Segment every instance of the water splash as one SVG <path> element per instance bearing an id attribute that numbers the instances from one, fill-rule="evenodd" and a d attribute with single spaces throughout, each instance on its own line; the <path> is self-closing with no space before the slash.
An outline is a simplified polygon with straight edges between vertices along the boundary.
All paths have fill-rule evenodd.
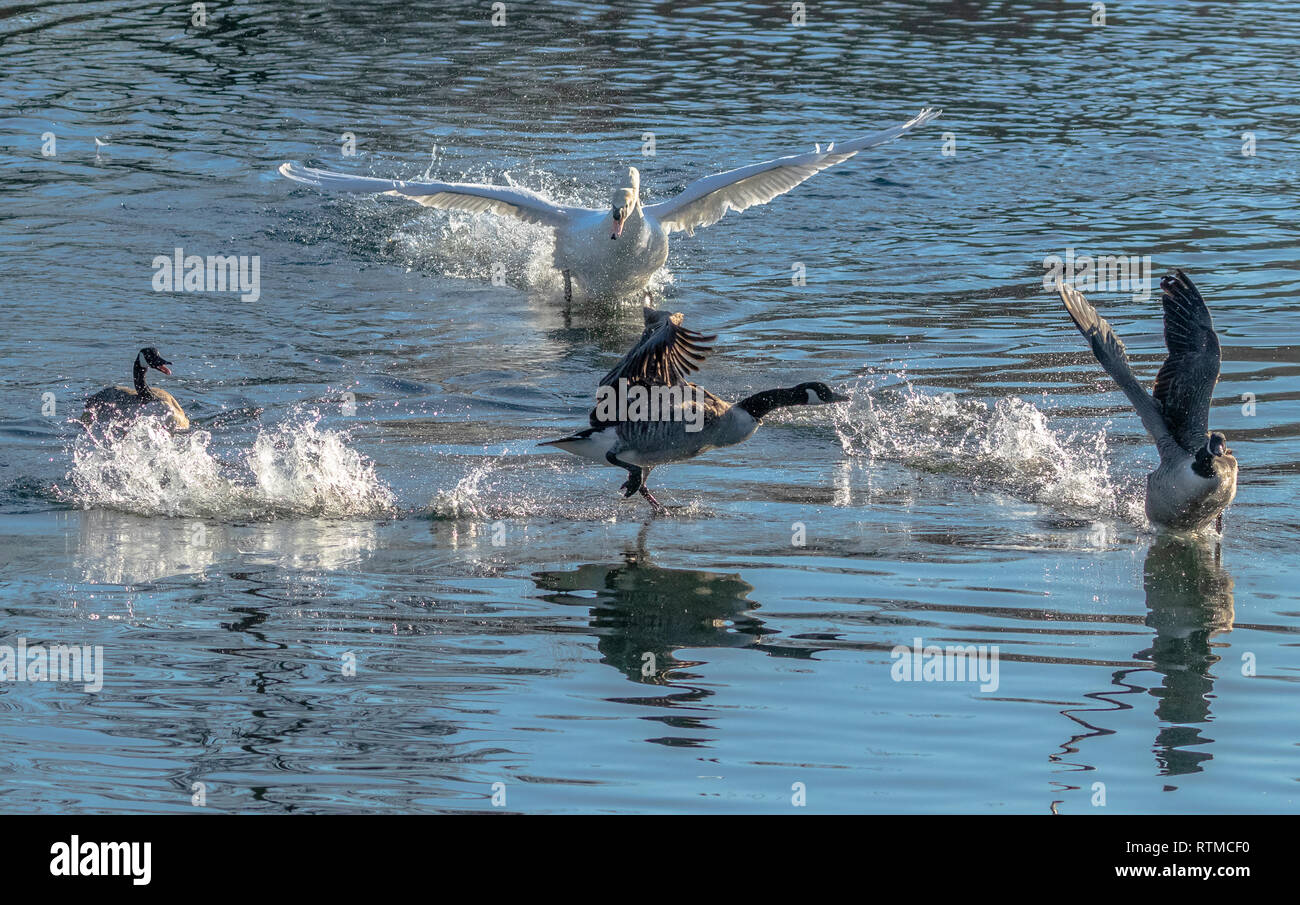
<path id="1" fill-rule="evenodd" d="M 626 475 L 616 469 L 590 465 L 557 456 L 522 455 L 510 453 L 500 456 L 489 456 L 473 463 L 451 488 L 437 491 L 430 502 L 429 515 L 436 520 L 501 520 L 529 518 L 563 521 L 614 521 L 624 519 L 639 521 L 648 518 L 651 510 L 642 498 L 625 499 L 617 487 Z M 710 514 L 695 500 L 680 506 L 668 493 L 660 497 L 678 517 L 706 517 Z"/>
<path id="2" fill-rule="evenodd" d="M 262 519 L 280 516 L 321 515 L 325 516 L 376 515 L 393 510 L 395 495 L 376 477 L 373 464 L 350 446 L 347 433 L 319 429 L 319 416 L 299 413 L 280 425 L 262 430 L 240 463 L 220 460 L 211 449 L 212 435 L 199 429 L 174 436 L 158 417 L 142 417 L 111 437 L 85 433 L 72 442 L 72 467 L 66 476 L 71 486 L 55 488 L 60 497 L 85 509 L 104 508 L 149 515 Z"/>
<path id="3" fill-rule="evenodd" d="M 538 294 L 563 296 L 563 275 L 554 267 L 554 231 L 549 227 L 506 217 L 430 210 L 424 215 L 394 229 L 386 250 L 409 270 L 432 271 L 450 277 L 490 283 L 498 275 L 507 285 Z M 504 173 L 506 183 L 525 187 L 560 205 L 602 207 L 605 200 L 582 196 L 560 178 L 544 170 L 530 170 L 517 180 Z M 666 266 L 652 277 L 649 289 L 660 295 L 674 280 Z M 490 183 L 498 180 L 481 173 L 462 173 L 442 181 L 472 181 Z"/>
<path id="4" fill-rule="evenodd" d="M 501 455 L 489 456 L 472 464 L 452 488 L 437 491 L 430 504 L 430 515 L 438 520 L 501 519 L 528 517 L 567 518 L 581 520 L 608 520 L 617 516 L 619 498 L 611 493 L 604 498 L 597 494 L 583 494 L 565 489 L 558 465 L 547 463 L 541 465 L 551 473 L 543 477 L 537 474 L 538 456 Z"/>
<path id="5" fill-rule="evenodd" d="M 502 498 L 498 492 L 503 459 L 496 457 L 490 457 L 471 467 L 467 473 L 459 479 L 454 487 L 436 492 L 430 504 L 431 513 L 434 518 L 451 520 L 497 518 L 507 515 L 526 514 L 512 511 L 509 498 Z"/>
<path id="6" fill-rule="evenodd" d="M 1144 526 L 1142 483 L 1138 479 L 1114 479 L 1108 469 L 1108 438 L 1105 430 L 1072 432 L 1051 428 L 1045 414 L 1032 404 L 1013 396 L 990 403 L 972 399 L 959 399 L 952 393 L 933 395 L 921 393 L 905 382 L 901 387 L 878 388 L 869 380 L 850 389 L 851 404 L 836 414 L 835 429 L 845 454 L 899 463 L 924 472 L 957 476 L 977 487 L 992 487 L 1020 498 L 1090 517 L 1104 515 Z"/>
<path id="7" fill-rule="evenodd" d="M 450 277 L 487 283 L 492 281 L 496 267 L 507 285 L 547 294 L 560 294 L 563 290 L 563 277 L 553 264 L 554 238 L 550 228 L 505 217 L 431 212 L 427 216 L 411 221 L 393 234 L 390 252 L 410 270 L 431 271 Z"/>

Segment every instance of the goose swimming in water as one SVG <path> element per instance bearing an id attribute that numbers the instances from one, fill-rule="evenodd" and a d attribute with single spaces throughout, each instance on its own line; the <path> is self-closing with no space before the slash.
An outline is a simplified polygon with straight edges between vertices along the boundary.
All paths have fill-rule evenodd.
<path id="1" fill-rule="evenodd" d="M 1161 280 L 1165 343 L 1170 353 L 1157 375 L 1152 394 L 1142 387 L 1130 369 L 1124 346 L 1107 322 L 1081 294 L 1057 280 L 1058 291 L 1072 320 L 1089 343 L 1095 356 L 1129 399 L 1159 449 L 1160 465 L 1148 476 L 1145 510 L 1150 523 L 1178 531 L 1198 531 L 1217 519 L 1220 532 L 1222 512 L 1235 497 L 1238 465 L 1221 432 L 1208 432 L 1210 402 L 1220 371 L 1220 347 L 1206 303 L 1189 278 L 1179 269 Z"/>
<path id="2" fill-rule="evenodd" d="M 538 445 L 554 446 L 579 457 L 625 469 L 630 477 L 621 487 L 627 498 L 638 492 L 660 513 L 665 510 L 645 486 L 650 472 L 656 466 L 690 459 L 710 449 L 734 445 L 749 439 L 769 412 L 782 407 L 831 404 L 849 400 L 820 382 L 802 383 L 794 387 L 771 389 L 754 394 L 733 405 L 683 378 L 699 369 L 716 338 L 684 328 L 682 313 L 670 314 L 644 306 L 645 327 L 642 336 L 622 360 L 600 382 L 596 406 L 589 415 L 590 426 L 570 436 Z"/>
<path id="3" fill-rule="evenodd" d="M 87 398 L 81 421 L 88 425 L 97 422 L 134 419 L 142 415 L 159 415 L 168 418 L 172 430 L 187 430 L 190 424 L 182 408 L 171 394 L 165 390 L 149 386 L 146 381 L 147 368 L 153 368 L 166 375 L 171 375 L 170 362 L 163 359 L 154 346 L 140 349 L 133 367 L 133 389 L 120 386 L 106 388 Z"/>
<path id="4" fill-rule="evenodd" d="M 556 204 L 522 187 L 462 183 L 418 182 L 351 176 L 285 162 L 278 170 L 285 177 L 321 189 L 403 196 L 428 207 L 474 213 L 489 212 L 551 227 L 555 234 L 554 265 L 565 276 L 565 302 L 571 301 L 574 281 L 591 297 L 609 298 L 639 292 L 667 260 L 669 235 L 680 230 L 692 236 L 696 228 L 714 224 L 730 210 L 741 211 L 773 200 L 823 170 L 848 159 L 864 149 L 887 143 L 938 116 L 941 111 L 927 107 L 908 122 L 845 142 L 717 174 L 694 181 L 675 197 L 650 206 L 641 204 L 639 170 L 627 167 L 625 182 L 613 192 L 608 210 Z"/>

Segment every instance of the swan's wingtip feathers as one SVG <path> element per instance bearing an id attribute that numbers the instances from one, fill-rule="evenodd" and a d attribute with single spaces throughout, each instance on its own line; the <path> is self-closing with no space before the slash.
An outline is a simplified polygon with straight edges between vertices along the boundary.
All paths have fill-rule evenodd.
<path id="1" fill-rule="evenodd" d="M 913 123 L 920 124 L 927 122 L 938 117 L 942 114 L 942 108 L 930 106 L 926 106 L 913 118 Z"/>
<path id="2" fill-rule="evenodd" d="M 315 184 L 316 174 L 320 172 L 295 161 L 285 161 L 277 169 L 280 175 L 291 180 L 307 184 Z"/>

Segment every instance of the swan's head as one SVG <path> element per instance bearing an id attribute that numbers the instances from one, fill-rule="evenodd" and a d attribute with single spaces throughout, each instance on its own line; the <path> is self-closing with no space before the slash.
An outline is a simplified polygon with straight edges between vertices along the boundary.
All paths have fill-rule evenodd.
<path id="1" fill-rule="evenodd" d="M 171 375 L 170 362 L 162 358 L 155 347 L 147 347 L 140 350 L 137 361 L 142 367 L 150 367 L 155 369 L 166 375 Z"/>
<path id="2" fill-rule="evenodd" d="M 823 382 L 809 382 L 801 384 L 794 388 L 796 393 L 801 392 L 805 394 L 805 400 L 800 404 L 811 405 L 823 405 L 849 401 L 849 397 L 835 393 Z"/>
<path id="3" fill-rule="evenodd" d="M 624 187 L 615 190 L 611 199 L 613 227 L 611 239 L 619 239 L 627 221 L 635 212 L 639 204 L 639 171 L 633 167 L 627 167 L 627 181 Z"/>

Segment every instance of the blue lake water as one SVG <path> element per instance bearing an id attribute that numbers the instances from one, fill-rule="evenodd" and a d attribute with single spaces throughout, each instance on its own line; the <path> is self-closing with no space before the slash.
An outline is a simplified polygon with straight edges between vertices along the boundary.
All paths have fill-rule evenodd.
<path id="1" fill-rule="evenodd" d="M 11 812 L 189 812 L 199 782 L 209 811 L 793 812 L 1117 813 L 1297 811 L 1300 566 L 1295 477 L 1300 454 L 1300 285 L 1296 235 L 1300 13 L 1292 3 L 1110 3 L 1104 27 L 1085 3 L 819 3 L 794 27 L 786 4 L 508 4 L 506 25 L 492 27 L 489 4 L 211 4 L 206 26 L 191 25 L 189 4 L 12 4 L 0 9 L 0 181 L 0 642 L 102 646 L 103 690 L 66 683 L 0 681 L 0 809 Z M 849 389 L 849 405 L 775 415 L 746 445 L 655 471 L 653 489 L 674 513 L 658 520 L 616 490 L 625 475 L 534 446 L 584 424 L 595 383 L 641 331 L 639 305 L 576 307 L 566 319 L 543 228 L 428 210 L 398 199 L 324 194 L 282 180 L 275 167 L 289 159 L 366 175 L 518 183 L 562 202 L 605 203 L 617 165 L 640 167 L 647 201 L 664 200 L 698 176 L 901 122 L 929 103 L 946 112 L 922 130 L 825 172 L 780 199 L 673 241 L 659 301 L 720 341 L 698 380 L 727 399 L 814 379 Z M 1177 266 L 1195 278 L 1213 310 L 1225 357 L 1212 415 L 1243 467 L 1222 538 L 1163 539 L 1143 524 L 1142 487 L 1156 450 L 1041 280 L 1047 255 L 1150 255 L 1155 278 Z M 176 372 L 153 379 L 183 403 L 195 429 L 176 438 L 146 421 L 114 447 L 96 446 L 73 421 L 86 394 L 128 379 L 135 350 L 153 343 Z M 258 256 L 261 294 L 152 291 L 153 258 L 184 253 Z M 998 688 L 960 681 L 894 681 L 892 648 L 921 644 L 997 646 Z M 1163 358 L 1158 287 L 1149 296 L 1092 291 L 1147 380 Z"/>

